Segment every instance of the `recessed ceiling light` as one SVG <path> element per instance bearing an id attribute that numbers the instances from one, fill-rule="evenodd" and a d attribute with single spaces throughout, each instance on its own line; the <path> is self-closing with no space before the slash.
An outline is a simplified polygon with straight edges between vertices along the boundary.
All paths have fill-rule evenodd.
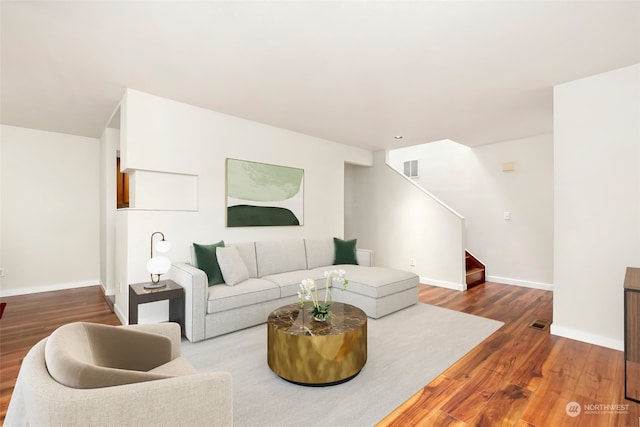
<path id="1" fill-rule="evenodd" d="M 397 135 L 393 137 L 395 138 L 394 139 L 398 140 L 403 139 L 403 136 L 401 135 Z"/>

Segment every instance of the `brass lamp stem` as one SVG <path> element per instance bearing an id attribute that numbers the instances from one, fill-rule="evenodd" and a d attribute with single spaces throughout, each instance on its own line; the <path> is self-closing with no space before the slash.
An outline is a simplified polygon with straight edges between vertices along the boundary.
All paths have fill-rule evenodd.
<path id="1" fill-rule="evenodd" d="M 156 234 L 160 234 L 161 236 L 161 241 L 165 241 L 165 235 L 161 232 L 154 232 L 151 234 L 150 241 L 150 258 L 153 258 L 153 249 L 154 245 L 153 243 L 153 239 Z M 160 280 L 160 275 L 158 274 L 155 275 L 156 276 L 154 279 L 154 275 L 155 274 L 150 274 L 151 279 L 152 283 L 158 283 Z"/>

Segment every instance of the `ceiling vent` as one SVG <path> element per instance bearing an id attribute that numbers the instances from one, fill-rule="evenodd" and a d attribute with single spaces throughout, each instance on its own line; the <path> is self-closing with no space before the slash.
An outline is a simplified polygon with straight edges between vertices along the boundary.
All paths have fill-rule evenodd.
<path id="1" fill-rule="evenodd" d="M 404 164 L 404 175 L 411 178 L 418 178 L 418 160 L 411 160 L 409 161 L 405 161 Z"/>

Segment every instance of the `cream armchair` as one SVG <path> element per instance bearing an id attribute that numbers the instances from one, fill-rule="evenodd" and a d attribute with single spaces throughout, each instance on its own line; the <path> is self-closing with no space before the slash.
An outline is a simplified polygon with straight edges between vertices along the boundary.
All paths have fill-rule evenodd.
<path id="1" fill-rule="evenodd" d="M 60 328 L 32 348 L 23 361 L 5 420 L 5 426 L 112 426 L 117 425 L 156 426 L 233 426 L 231 375 L 223 372 L 199 373 L 180 355 L 180 326 L 175 323 L 136 325 L 119 327 L 84 323 L 71 323 Z"/>

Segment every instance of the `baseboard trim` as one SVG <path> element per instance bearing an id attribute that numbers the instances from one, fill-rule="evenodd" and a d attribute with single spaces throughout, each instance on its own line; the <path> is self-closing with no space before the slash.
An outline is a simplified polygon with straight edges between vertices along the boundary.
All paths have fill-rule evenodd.
<path id="1" fill-rule="evenodd" d="M 0 297 L 5 297 L 45 292 L 85 287 L 101 285 L 100 279 L 94 279 L 94 280 L 74 282 L 39 286 L 35 287 L 0 290 Z"/>
<path id="2" fill-rule="evenodd" d="M 624 350 L 624 345 L 623 340 L 618 340 L 583 331 L 552 324 L 549 332 L 554 335 L 583 342 L 617 350 L 622 351 Z"/>
<path id="3" fill-rule="evenodd" d="M 494 276 L 486 276 L 486 282 L 494 282 L 503 284 L 514 285 L 524 287 L 544 290 L 553 291 L 553 285 L 545 283 L 528 281 L 516 279 Z"/>
<path id="4" fill-rule="evenodd" d="M 419 279 L 421 283 L 441 287 L 456 290 L 463 291 L 467 288 L 461 284 L 433 279 L 420 276 Z"/>
<path id="5" fill-rule="evenodd" d="M 114 306 L 114 312 L 119 319 L 123 326 L 128 324 L 127 317 L 129 316 L 125 316 L 121 311 L 118 305 L 116 303 Z"/>

